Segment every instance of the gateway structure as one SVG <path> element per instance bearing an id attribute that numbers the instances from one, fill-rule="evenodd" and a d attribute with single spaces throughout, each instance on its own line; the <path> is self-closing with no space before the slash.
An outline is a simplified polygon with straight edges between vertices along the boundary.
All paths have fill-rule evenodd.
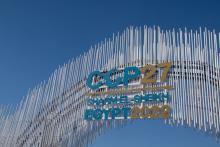
<path id="1" fill-rule="evenodd" d="M 85 112 L 88 107 L 88 99 L 95 95 L 99 95 L 105 98 L 109 95 L 117 96 L 124 95 L 131 97 L 133 93 L 140 94 L 157 94 L 162 91 L 156 87 L 160 86 L 165 87 L 171 84 L 172 88 L 163 89 L 166 94 L 168 90 L 170 96 L 169 101 L 159 101 L 153 102 L 150 104 L 159 107 L 164 103 L 170 107 L 169 117 L 164 117 L 167 124 L 192 127 L 212 135 L 219 139 L 220 135 L 220 83 L 219 79 L 220 75 L 220 35 L 212 31 L 199 29 L 194 31 L 183 30 L 163 30 L 159 28 L 143 26 L 145 27 L 129 27 L 123 32 L 116 35 L 109 39 L 106 39 L 78 57 L 71 60 L 66 64 L 60 67 L 52 73 L 48 80 L 41 83 L 32 90 L 29 91 L 27 95 L 15 109 L 1 105 L 0 112 L 0 146 L 5 147 L 20 147 L 39 146 L 43 147 L 86 146 L 91 143 L 99 135 L 110 128 L 121 127 L 131 122 L 132 117 L 113 119 L 102 119 L 96 120 L 86 114 L 85 120 Z M 141 83 L 142 75 L 132 80 L 128 80 L 127 87 L 119 91 L 106 87 L 103 83 L 96 89 L 92 89 L 87 85 L 88 77 L 92 72 L 97 71 L 104 73 L 116 68 L 120 70 L 111 74 L 110 81 L 114 82 L 117 75 L 123 74 L 128 67 L 137 67 L 141 69 L 149 65 L 156 66 L 162 63 L 169 63 L 170 67 L 167 73 L 166 81 L 157 84 L 157 80 L 146 84 Z M 153 69 L 149 67 L 144 74 L 149 81 L 161 75 L 148 75 Z M 96 75 L 92 80 L 95 85 L 101 78 Z M 151 89 L 144 89 L 146 85 L 150 85 Z M 160 73 L 160 71 L 154 71 L 155 74 Z M 134 89 L 129 91 L 130 88 Z M 132 74 L 132 71 L 128 72 Z"/>

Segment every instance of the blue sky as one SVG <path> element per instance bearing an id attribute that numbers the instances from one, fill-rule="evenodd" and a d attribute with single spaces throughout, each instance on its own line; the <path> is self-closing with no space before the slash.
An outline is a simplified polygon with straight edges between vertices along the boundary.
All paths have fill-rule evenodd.
<path id="1" fill-rule="evenodd" d="M 159 1 L 155 0 L 151 1 L 145 0 L 111 0 L 107 1 L 101 0 L 80 1 L 72 0 L 21 0 L 17 1 L 7 0 L 0 0 L 0 104 L 15 104 L 20 102 L 21 98 L 26 95 L 28 89 L 33 87 L 42 81 L 47 79 L 52 72 L 60 65 L 88 50 L 91 45 L 94 45 L 115 33 L 119 32 L 131 25 L 138 26 L 148 25 L 149 26 L 158 25 L 165 29 L 180 28 L 198 29 L 200 26 L 215 30 L 220 33 L 220 12 L 219 8 L 220 4 L 219 0 L 207 0 L 209 1 L 197 0 L 167 1 L 163 0 Z M 187 146 L 212 147 L 219 146 L 220 144 L 215 142 L 215 139 L 201 133 L 192 129 L 181 127 L 173 127 L 166 125 L 160 120 L 147 120 L 145 121 L 137 121 L 133 124 L 129 125 L 122 129 L 114 129 L 99 137 L 91 147 L 124 147 L 142 146 L 159 147 L 163 146 L 176 147 Z"/>

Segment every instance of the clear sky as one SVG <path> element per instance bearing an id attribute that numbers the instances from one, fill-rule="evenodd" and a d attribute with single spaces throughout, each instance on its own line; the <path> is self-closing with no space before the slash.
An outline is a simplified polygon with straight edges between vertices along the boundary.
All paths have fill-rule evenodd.
<path id="1" fill-rule="evenodd" d="M 0 0 L 0 104 L 15 104 L 19 102 L 23 96 L 25 96 L 29 88 L 32 88 L 42 81 L 47 80 L 50 74 L 60 65 L 88 50 L 91 45 L 94 45 L 106 38 L 111 37 L 113 33 L 121 32 L 127 27 L 131 25 L 138 26 L 148 25 L 149 26 L 158 25 L 165 29 L 180 28 L 198 29 L 200 26 L 215 30 L 220 33 L 220 1 L 216 0 L 195 0 L 167 1 L 163 0 L 159 1 L 155 0 L 150 1 L 146 0 L 90 0 L 86 1 L 78 0 L 21 0 Z M 144 121 L 137 121 L 133 124 L 121 129 L 114 129 L 99 137 L 97 139 L 91 147 L 135 147 L 133 146 L 166 147 L 208 147 L 215 147 L 220 146 L 213 138 L 190 128 L 178 127 L 172 127 L 164 124 L 159 120 L 148 120 Z"/>

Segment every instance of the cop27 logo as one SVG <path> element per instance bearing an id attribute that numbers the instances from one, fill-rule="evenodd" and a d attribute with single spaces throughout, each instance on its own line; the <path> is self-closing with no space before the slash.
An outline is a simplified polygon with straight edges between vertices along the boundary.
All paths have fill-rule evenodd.
<path id="1" fill-rule="evenodd" d="M 111 76 L 118 72 L 121 72 L 121 70 L 115 69 L 109 70 L 111 71 L 105 72 L 95 71 L 90 74 L 89 75 L 87 81 L 87 85 L 90 89 L 94 90 L 99 89 L 102 85 L 106 85 L 109 88 L 115 88 L 120 84 L 124 84 L 124 86 L 128 86 L 129 81 L 133 79 L 138 79 L 136 78 L 142 77 L 141 74 L 142 72 L 143 76 L 143 77 L 141 80 L 141 84 L 157 83 L 157 80 L 154 75 L 157 73 L 157 68 L 162 68 L 163 70 L 162 74 L 160 78 L 160 82 L 164 82 L 166 81 L 169 70 L 171 67 L 171 62 L 165 62 L 167 63 L 162 63 L 155 65 L 148 64 L 143 67 L 144 68 L 139 68 L 135 66 L 125 67 L 124 70 L 124 76 L 122 77 L 118 77 L 115 79 L 111 79 Z"/>
<path id="2" fill-rule="evenodd" d="M 164 62 L 166 63 L 155 64 L 157 65 L 148 64 L 143 67 L 130 66 L 123 69 L 113 69 L 109 71 L 95 71 L 89 74 L 87 81 L 87 86 L 95 93 L 90 93 L 90 97 L 87 102 L 87 108 L 84 114 L 85 121 L 86 120 L 115 119 L 122 119 L 155 118 L 169 118 L 169 114 L 171 110 L 170 106 L 168 105 L 169 95 L 167 91 L 161 92 L 166 89 L 169 90 L 173 87 L 171 86 L 151 86 L 153 85 L 157 85 L 157 83 L 163 83 L 167 81 L 169 71 L 172 65 L 171 62 Z M 145 85 L 141 88 L 133 88 L 129 89 L 128 87 L 132 80 L 137 80 L 140 84 Z M 96 92 L 104 85 L 109 89 L 105 92 Z M 126 90 L 118 89 L 119 85 L 126 88 Z M 129 94 L 133 92 L 137 94 Z"/>

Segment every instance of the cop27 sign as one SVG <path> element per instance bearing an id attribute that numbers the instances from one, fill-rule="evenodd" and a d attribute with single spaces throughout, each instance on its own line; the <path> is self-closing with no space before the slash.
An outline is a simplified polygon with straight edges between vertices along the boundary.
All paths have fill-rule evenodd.
<path id="1" fill-rule="evenodd" d="M 84 117 L 85 120 L 118 119 L 132 119 L 155 118 L 169 118 L 169 116 L 171 109 L 168 103 L 170 99 L 169 91 L 174 87 L 166 84 L 168 79 L 168 74 L 170 69 L 172 65 L 171 62 L 167 62 L 154 65 L 148 64 L 143 67 L 131 66 L 123 68 L 115 68 L 109 71 L 95 71 L 89 74 L 86 82 L 88 87 L 90 88 L 90 93 L 88 94 L 87 109 L 85 110 Z"/>

